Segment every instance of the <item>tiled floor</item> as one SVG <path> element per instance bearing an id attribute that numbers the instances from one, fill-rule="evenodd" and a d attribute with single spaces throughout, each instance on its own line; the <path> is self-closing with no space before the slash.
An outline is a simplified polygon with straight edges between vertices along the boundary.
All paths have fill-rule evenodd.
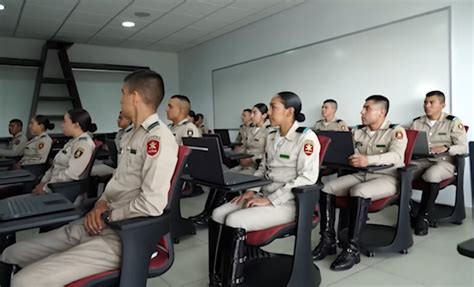
<path id="1" fill-rule="evenodd" d="M 458 254 L 456 248 L 458 243 L 474 236 L 474 225 L 469 208 L 468 217 L 461 226 L 451 225 L 440 225 L 437 229 L 431 228 L 428 236 L 422 237 L 415 237 L 415 243 L 407 255 L 395 254 L 377 254 L 372 258 L 363 256 L 361 262 L 350 270 L 341 272 L 334 272 L 328 269 L 334 257 L 316 263 L 320 269 L 322 278 L 321 286 L 462 286 L 474 286 L 474 259 L 469 259 Z M 207 229 L 200 229 L 195 236 L 187 237 L 175 246 L 175 262 L 171 269 L 161 277 L 149 280 L 148 286 L 159 287 L 177 286 L 196 287 L 207 286 Z M 182 210 L 185 217 L 199 213 L 204 203 L 206 194 L 182 200 Z M 293 243 L 293 238 L 278 239 L 265 249 L 284 253 L 292 253 Z M 396 208 L 389 208 L 380 213 L 370 215 L 371 221 L 388 223 L 394 221 Z M 312 242 L 314 247 L 319 240 L 318 230 L 314 230 Z"/>

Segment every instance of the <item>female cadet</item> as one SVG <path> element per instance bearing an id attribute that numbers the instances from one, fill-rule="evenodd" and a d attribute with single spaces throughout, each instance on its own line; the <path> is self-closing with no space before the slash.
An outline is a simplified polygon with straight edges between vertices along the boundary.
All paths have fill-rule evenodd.
<path id="1" fill-rule="evenodd" d="M 242 139 L 243 146 L 238 150 L 253 156 L 250 158 L 241 159 L 238 166 L 231 169 L 235 171 L 247 174 L 253 174 L 258 167 L 259 163 L 262 159 L 265 152 L 265 145 L 269 130 L 269 126 L 266 125 L 266 121 L 268 116 L 268 108 L 264 103 L 259 103 L 253 106 L 251 116 L 253 126 L 247 130 L 245 138 Z"/>
<path id="2" fill-rule="evenodd" d="M 302 105 L 299 97 L 291 92 L 280 92 L 271 99 L 269 114 L 272 127 L 279 127 L 274 131 L 270 132 L 266 141 L 265 154 L 259 167 L 254 175 L 264 177 L 273 182 L 261 188 L 254 188 L 235 198 L 230 202 L 215 209 L 209 224 L 209 270 L 210 286 L 234 286 L 240 284 L 243 280 L 242 268 L 245 255 L 243 240 L 246 231 L 262 230 L 274 226 L 290 222 L 295 219 L 296 208 L 292 188 L 305 185 L 313 184 L 317 181 L 319 170 L 319 154 L 320 146 L 316 134 L 309 129 L 299 127 L 298 122 L 303 122 L 306 118 L 301 112 Z"/>
<path id="3" fill-rule="evenodd" d="M 30 133 L 34 136 L 31 140 L 27 142 L 22 159 L 19 161 L 20 166 L 26 166 L 30 165 L 43 164 L 47 162 L 49 153 L 50 153 L 52 145 L 52 140 L 46 131 L 54 129 L 55 125 L 49 121 L 48 117 L 41 115 L 37 115 L 36 117 L 30 120 L 29 127 Z"/>
<path id="4" fill-rule="evenodd" d="M 51 183 L 78 180 L 86 176 L 84 173 L 92 157 L 95 147 L 94 143 L 88 132 L 95 132 L 97 128 L 96 124 L 92 123 L 91 117 L 87 111 L 82 109 L 71 109 L 64 115 L 63 130 L 65 136 L 72 137 L 55 157 L 52 165 L 42 178 L 40 183 L 33 189 L 33 193 L 41 194 L 47 191 L 47 184 Z"/>

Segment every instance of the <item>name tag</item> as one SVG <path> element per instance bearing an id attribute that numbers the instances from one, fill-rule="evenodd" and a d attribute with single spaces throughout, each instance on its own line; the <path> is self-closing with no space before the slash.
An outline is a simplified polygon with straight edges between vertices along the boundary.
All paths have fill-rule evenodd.
<path id="1" fill-rule="evenodd" d="M 384 148 L 387 146 L 385 145 L 376 145 L 377 148 Z"/>
<path id="2" fill-rule="evenodd" d="M 279 157 L 284 159 L 288 159 L 291 157 L 288 155 L 284 154 L 280 154 Z"/>
<path id="3" fill-rule="evenodd" d="M 137 152 L 137 150 L 135 149 L 130 149 L 130 153 L 132 154 L 136 154 Z"/>

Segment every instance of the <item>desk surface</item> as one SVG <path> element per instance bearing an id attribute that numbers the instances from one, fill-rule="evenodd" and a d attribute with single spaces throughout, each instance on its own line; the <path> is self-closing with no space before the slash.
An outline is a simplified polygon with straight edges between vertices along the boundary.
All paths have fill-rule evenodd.
<path id="1" fill-rule="evenodd" d="M 0 167 L 5 167 L 13 165 L 15 162 L 16 164 L 16 160 L 8 158 L 0 158 Z"/>
<path id="2" fill-rule="evenodd" d="M 30 175 L 26 176 L 18 177 L 14 177 L 10 178 L 0 179 L 0 186 L 3 185 L 18 184 L 32 182 L 36 180 L 37 178 L 35 175 L 30 172 L 29 171 Z M 23 172 L 27 169 L 23 169 L 22 172 Z"/>
<path id="3" fill-rule="evenodd" d="M 194 179 L 189 175 L 184 175 L 183 174 L 182 179 L 186 181 L 191 181 L 197 184 L 224 191 L 234 192 L 239 191 L 245 190 L 256 187 L 260 187 L 271 183 L 272 181 L 271 180 L 263 179 L 239 184 L 231 185 L 222 185 L 205 181 L 198 180 Z"/>
<path id="4" fill-rule="evenodd" d="M 327 163 L 323 162 L 323 167 L 338 169 L 342 169 L 347 170 L 359 172 L 370 173 L 377 171 L 385 170 L 386 169 L 393 168 L 394 166 L 393 164 L 381 166 L 373 166 L 372 170 L 371 167 L 363 168 L 359 168 L 353 167 L 348 164 L 346 165 L 342 165 L 331 163 Z"/>

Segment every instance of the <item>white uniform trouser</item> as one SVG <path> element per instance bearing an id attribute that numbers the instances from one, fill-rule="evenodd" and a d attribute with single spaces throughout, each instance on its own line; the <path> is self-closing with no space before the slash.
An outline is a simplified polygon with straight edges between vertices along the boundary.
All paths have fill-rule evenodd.
<path id="1" fill-rule="evenodd" d="M 212 215 L 213 220 L 219 223 L 235 228 L 242 228 L 248 231 L 262 230 L 268 228 L 282 224 L 286 224 L 295 220 L 296 208 L 294 200 L 291 200 L 281 205 L 277 206 L 270 205 L 268 206 L 260 206 L 248 208 L 243 208 L 243 202 L 237 204 L 231 203 L 227 203 L 215 209 Z"/>
<path id="2" fill-rule="evenodd" d="M 51 287 L 62 286 L 82 278 L 95 274 L 115 269 L 119 267 L 121 256 L 121 242 L 113 230 L 105 229 L 100 236 L 89 236 L 85 230 L 82 219 L 50 232 L 40 234 L 33 239 L 21 241 L 5 249 L 2 255 L 2 261 L 11 264 L 16 264 L 23 268 L 13 277 L 11 287 L 31 286 L 40 287 Z"/>
<path id="3" fill-rule="evenodd" d="M 345 197 L 349 196 L 353 197 L 370 198 L 372 201 L 380 199 L 396 194 L 398 187 L 398 179 L 393 176 L 382 174 L 358 173 L 357 174 L 353 174 L 342 176 L 330 181 L 324 185 L 323 192 L 334 195 L 338 197 Z"/>

